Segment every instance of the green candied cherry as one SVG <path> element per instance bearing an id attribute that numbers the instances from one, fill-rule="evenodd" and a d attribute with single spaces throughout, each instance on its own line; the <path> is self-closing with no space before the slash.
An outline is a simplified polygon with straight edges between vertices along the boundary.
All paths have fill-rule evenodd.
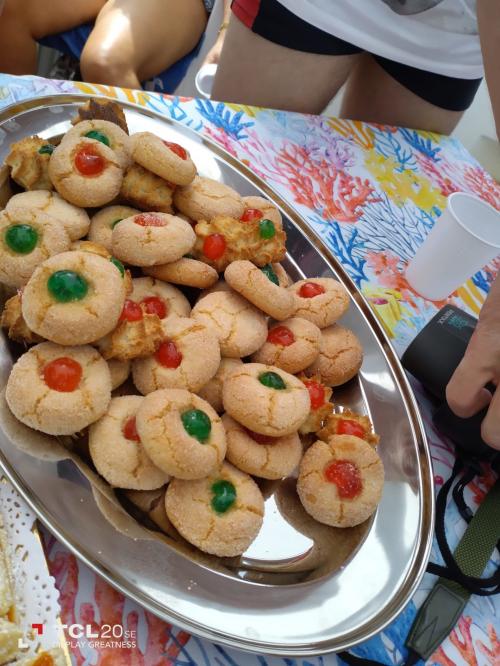
<path id="1" fill-rule="evenodd" d="M 211 502 L 211 506 L 216 513 L 222 514 L 232 507 L 236 500 L 236 495 L 237 495 L 235 486 L 229 481 L 225 480 L 218 480 L 212 484 L 211 489 L 213 496 Z"/>
<path id="2" fill-rule="evenodd" d="M 70 270 L 60 270 L 55 272 L 48 278 L 47 285 L 49 293 L 53 296 L 56 301 L 63 303 L 82 300 L 86 295 L 88 291 L 88 285 L 86 280 L 79 274 Z"/>
<path id="3" fill-rule="evenodd" d="M 286 389 L 286 385 L 284 381 L 281 376 L 274 372 L 269 371 L 260 374 L 258 378 L 261 384 L 269 388 L 277 390 L 281 390 Z"/>
<path id="4" fill-rule="evenodd" d="M 269 219 L 265 219 L 260 221 L 259 226 L 260 237 L 264 239 L 271 239 L 275 236 L 276 232 L 275 226 L 273 222 Z"/>
<path id="5" fill-rule="evenodd" d="M 119 218 L 115 220 L 111 223 L 111 229 L 114 229 L 118 223 L 119 223 L 125 218 Z"/>
<path id="6" fill-rule="evenodd" d="M 85 137 L 99 141 L 105 145 L 109 147 L 110 146 L 110 142 L 108 137 L 103 133 L 97 130 L 91 130 L 85 134 Z"/>
<path id="7" fill-rule="evenodd" d="M 276 274 L 271 265 L 272 264 L 267 264 L 260 269 L 266 276 L 271 282 L 278 286 L 279 286 L 279 280 Z"/>
<path id="8" fill-rule="evenodd" d="M 123 278 L 125 274 L 125 270 L 124 266 L 121 261 L 120 261 L 113 256 L 109 259 L 112 264 L 116 266 L 116 267 L 119 271 L 122 277 Z"/>
<path id="9" fill-rule="evenodd" d="M 181 416 L 181 418 L 184 428 L 188 434 L 196 439 L 201 443 L 205 443 L 208 438 L 209 438 L 211 430 L 211 423 L 210 419 L 206 413 L 197 409 L 192 409 L 184 412 Z"/>
<path id="10" fill-rule="evenodd" d="M 18 224 L 9 226 L 5 234 L 5 243 L 12 251 L 18 254 L 28 254 L 32 252 L 38 243 L 39 237 L 38 231 L 29 224 Z"/>
<path id="11" fill-rule="evenodd" d="M 38 153 L 41 154 L 47 154 L 51 155 L 55 149 L 55 146 L 49 143 L 42 146 L 38 149 Z"/>

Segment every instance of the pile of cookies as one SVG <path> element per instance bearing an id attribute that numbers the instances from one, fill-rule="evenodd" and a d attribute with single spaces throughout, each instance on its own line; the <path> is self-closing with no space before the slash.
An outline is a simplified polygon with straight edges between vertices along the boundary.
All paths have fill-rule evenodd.
<path id="1" fill-rule="evenodd" d="M 344 528 L 364 522 L 377 507 L 383 487 L 383 467 L 375 448 L 378 440 L 367 417 L 348 412 L 334 413 L 331 389 L 351 380 L 361 368 L 363 352 L 356 334 L 336 323 L 349 307 L 349 295 L 333 278 L 312 278 L 292 283 L 283 267 L 286 236 L 279 210 L 265 198 L 241 195 L 225 184 L 200 176 L 186 148 L 146 132 L 129 136 L 122 110 L 115 104 L 93 102 L 82 110 L 58 145 L 32 136 L 12 146 L 6 164 L 19 191 L 8 198 L 0 215 L 0 281 L 13 291 L 0 320 L 10 338 L 29 346 L 13 366 L 6 387 L 5 399 L 14 417 L 31 428 L 54 436 L 88 436 L 89 453 L 96 470 L 112 487 L 127 490 L 132 501 L 141 506 L 154 496 L 179 534 L 202 551 L 220 556 L 241 555 L 256 537 L 263 522 L 264 499 L 256 479 L 279 480 L 298 471 L 297 491 L 306 511 L 319 522 Z"/>

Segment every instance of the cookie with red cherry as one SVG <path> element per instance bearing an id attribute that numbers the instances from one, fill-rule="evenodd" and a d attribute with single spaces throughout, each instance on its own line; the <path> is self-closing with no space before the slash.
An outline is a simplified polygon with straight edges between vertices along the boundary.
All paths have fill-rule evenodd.
<path id="1" fill-rule="evenodd" d="M 292 374 L 296 374 L 311 365 L 319 354 L 321 334 L 320 329 L 310 321 L 296 316 L 279 323 L 273 324 L 269 329 L 266 341 L 261 348 L 254 353 L 250 359 L 254 362 L 276 366 Z"/>
<path id="2" fill-rule="evenodd" d="M 97 119 L 80 121 L 63 136 L 61 143 L 82 138 L 89 138 L 100 142 L 111 149 L 115 154 L 122 169 L 125 170 L 132 164 L 131 149 L 131 141 L 127 133 L 115 123 L 109 121 Z"/>
<path id="3" fill-rule="evenodd" d="M 131 135 L 132 156 L 135 161 L 146 169 L 167 181 L 180 186 L 188 186 L 196 176 L 196 167 L 192 160 L 188 151 L 182 146 L 177 143 L 161 139 L 151 132 L 142 132 Z"/>
<path id="4" fill-rule="evenodd" d="M 317 434 L 319 438 L 326 441 L 335 435 L 352 435 L 365 440 L 372 446 L 377 446 L 381 437 L 374 432 L 373 426 L 368 416 L 357 413 L 345 408 L 341 413 L 330 413 L 322 428 Z"/>
<path id="5" fill-rule="evenodd" d="M 335 527 L 349 527 L 357 525 L 368 519 L 374 512 L 381 499 L 384 481 L 384 470 L 382 462 L 375 449 L 364 440 L 352 435 L 334 435 L 326 441 L 318 440 L 306 451 L 300 464 L 297 485 L 297 492 L 306 511 L 317 521 Z"/>
<path id="6" fill-rule="evenodd" d="M 307 319 L 315 324 L 320 328 L 324 328 L 333 324 L 344 315 L 349 306 L 349 295 L 343 284 L 332 278 L 310 278 L 293 283 L 289 288 L 290 293 L 295 297 L 295 315 Z"/>
<path id="7" fill-rule="evenodd" d="M 111 382 L 109 369 L 105 361 L 95 349 L 89 346 L 64 347 L 50 342 L 43 342 L 33 347 L 19 358 L 14 365 L 7 381 L 6 400 L 10 409 L 19 421 L 32 428 L 48 434 L 57 435 L 70 435 L 76 433 L 97 420 L 106 412 L 111 398 Z"/>
<path id="8" fill-rule="evenodd" d="M 307 377 L 304 373 L 297 376 L 306 387 L 309 393 L 311 406 L 309 415 L 298 431 L 302 435 L 307 435 L 311 433 L 316 433 L 323 425 L 328 416 L 333 412 L 334 406 L 330 401 L 332 396 L 332 389 L 321 382 L 320 376 Z"/>
<path id="9" fill-rule="evenodd" d="M 283 227 L 282 217 L 280 212 L 274 204 L 266 198 L 252 195 L 243 197 L 243 202 L 245 206 L 244 212 L 240 219 L 244 221 L 255 220 L 259 222 L 269 220 L 274 223 L 275 228 L 280 229 Z"/>

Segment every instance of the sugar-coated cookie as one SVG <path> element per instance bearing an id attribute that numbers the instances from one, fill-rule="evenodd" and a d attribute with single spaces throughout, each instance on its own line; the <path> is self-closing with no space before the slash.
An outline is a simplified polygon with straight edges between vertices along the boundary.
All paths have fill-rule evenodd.
<path id="1" fill-rule="evenodd" d="M 127 170 L 124 176 L 120 193 L 120 197 L 132 205 L 144 211 L 155 211 L 169 213 L 173 213 L 172 203 L 174 190 L 175 186 L 137 164 L 133 163 Z"/>
<path id="2" fill-rule="evenodd" d="M 210 288 L 218 279 L 218 275 L 217 271 L 206 263 L 186 256 L 173 262 L 144 268 L 144 273 L 153 277 L 176 284 L 203 289 Z"/>
<path id="3" fill-rule="evenodd" d="M 89 428 L 89 451 L 93 462 L 99 474 L 113 487 L 137 490 L 153 490 L 161 487 L 169 480 L 169 476 L 155 466 L 146 453 L 136 428 L 136 414 L 144 399 L 140 396 L 130 395 L 112 399 L 106 413 Z"/>
<path id="4" fill-rule="evenodd" d="M 332 389 L 321 382 L 319 376 L 308 377 L 304 374 L 299 374 L 298 378 L 305 385 L 309 392 L 311 407 L 309 415 L 299 429 L 300 435 L 307 435 L 311 433 L 317 433 L 324 424 L 329 415 L 333 412 L 334 406 L 330 400 L 332 396 Z"/>
<path id="5" fill-rule="evenodd" d="M 140 132 L 131 136 L 132 154 L 135 161 L 142 166 L 162 178 L 172 183 L 183 186 L 189 185 L 193 180 L 196 174 L 196 168 L 187 150 L 178 144 L 163 140 L 151 132 Z"/>
<path id="6" fill-rule="evenodd" d="M 295 296 L 295 315 L 311 321 L 320 328 L 324 328 L 336 322 L 347 310 L 349 306 L 349 295 L 345 287 L 336 280 L 331 278 L 312 278 L 301 280 L 290 286 L 289 291 Z"/>
<path id="7" fill-rule="evenodd" d="M 119 205 L 113 205 L 104 208 L 97 212 L 91 219 L 88 234 L 88 239 L 105 247 L 110 252 L 112 252 L 112 243 L 111 241 L 113 228 L 120 222 L 125 219 L 140 213 L 138 210 L 127 206 Z"/>
<path id="8" fill-rule="evenodd" d="M 287 436 L 274 438 L 252 432 L 231 418 L 228 414 L 224 414 L 221 419 L 226 432 L 227 448 L 226 458 L 239 469 L 251 475 L 272 480 L 284 478 L 291 474 L 298 465 L 301 459 L 303 451 L 302 444 L 297 433 L 293 433 Z"/>
<path id="9" fill-rule="evenodd" d="M 62 139 L 61 143 L 71 140 L 83 138 L 93 139 L 99 141 L 110 148 L 115 154 L 122 169 L 126 169 L 132 164 L 131 149 L 131 140 L 127 133 L 122 130 L 117 124 L 104 120 L 95 119 L 80 122 L 67 132 Z"/>
<path id="10" fill-rule="evenodd" d="M 179 259 L 193 247 L 195 240 L 195 235 L 191 226 L 183 220 L 170 214 L 154 212 L 137 214 L 122 221 L 112 229 L 112 249 L 115 256 L 122 261 L 137 266 L 148 266 L 167 263 Z"/>
<path id="11" fill-rule="evenodd" d="M 225 432 L 219 417 L 209 404 L 194 394 L 182 389 L 164 389 L 148 394 L 143 400 L 136 415 L 136 427 L 147 454 L 156 466 L 168 474 L 181 479 L 198 479 L 208 476 L 220 468 L 226 454 L 226 441 Z"/>
<path id="12" fill-rule="evenodd" d="M 373 447 L 358 437 L 347 435 L 335 435 L 326 442 L 318 440 L 305 452 L 300 465 L 297 486 L 298 495 L 306 511 L 317 521 L 335 527 L 350 527 L 362 523 L 372 515 L 381 499 L 384 480 L 384 469 L 380 458 Z"/>
<path id="13" fill-rule="evenodd" d="M 27 190 L 52 190 L 53 186 L 49 174 L 49 164 L 50 158 L 55 146 L 37 136 L 27 137 L 10 145 L 10 151 L 5 160 L 5 164 L 10 167 L 12 179 L 22 187 Z"/>
<path id="14" fill-rule="evenodd" d="M 0 282 L 11 287 L 20 287 L 27 283 L 34 271 L 45 259 L 62 252 L 69 250 L 71 241 L 66 231 L 59 221 L 36 209 L 17 207 L 9 211 L 5 210 L 0 213 Z"/>
<path id="15" fill-rule="evenodd" d="M 333 435 L 352 435 L 363 439 L 373 446 L 377 446 L 379 442 L 380 438 L 373 430 L 373 426 L 369 418 L 365 415 L 359 414 L 348 409 L 344 409 L 341 413 L 331 413 L 328 417 L 322 429 L 316 434 L 321 440 L 328 441 Z"/>
<path id="16" fill-rule="evenodd" d="M 152 277 L 141 277 L 132 279 L 132 291 L 128 298 L 139 304 L 147 314 L 155 314 L 162 320 L 172 315 L 180 317 L 189 317 L 191 312 L 191 307 L 188 300 L 180 290 L 173 286 L 161 280 L 156 279 Z"/>
<path id="17" fill-rule="evenodd" d="M 249 355 L 261 347 L 267 337 L 267 324 L 264 315 L 260 312 L 249 302 L 233 291 L 217 291 L 200 298 L 193 308 L 191 315 L 193 319 L 207 326 L 217 335 L 220 345 L 222 357 L 239 358 Z"/>
<path id="18" fill-rule="evenodd" d="M 279 286 L 279 281 L 271 266 L 258 268 L 248 260 L 232 262 L 226 269 L 224 275 L 227 283 L 235 290 L 261 310 L 275 319 L 281 321 L 287 319 L 294 314 L 295 304 L 293 295 L 286 289 Z"/>
<path id="19" fill-rule="evenodd" d="M 274 272 L 278 279 L 279 286 L 286 288 L 291 285 L 291 280 L 289 276 L 283 266 L 279 263 L 272 263 L 272 268 Z"/>
<path id="20" fill-rule="evenodd" d="M 121 386 L 128 378 L 130 374 L 131 368 L 131 364 L 129 360 L 124 361 L 114 358 L 107 360 L 107 364 L 110 372 L 111 382 L 111 386 L 112 390 L 114 390 Z"/>
<path id="21" fill-rule="evenodd" d="M 119 194 L 123 178 L 123 172 L 116 155 L 112 150 L 102 143 L 93 139 L 83 138 L 68 139 L 57 147 L 52 154 L 49 164 L 49 175 L 55 188 L 62 197 L 72 204 L 83 207 L 97 207 L 105 205 L 113 200 Z"/>
<path id="22" fill-rule="evenodd" d="M 203 220 L 209 221 L 216 216 L 224 216 L 239 219 L 244 211 L 244 204 L 242 198 L 235 190 L 221 182 L 207 178 L 196 176 L 189 185 L 177 188 L 174 194 L 174 205 L 182 212 L 194 221 Z"/>
<path id="23" fill-rule="evenodd" d="M 363 350 L 361 344 L 353 331 L 336 324 L 321 330 L 320 352 L 315 362 L 304 371 L 309 376 L 317 374 L 326 385 L 335 387 L 344 384 L 355 376 L 361 368 L 363 357 Z"/>
<path id="24" fill-rule="evenodd" d="M 245 206 L 244 212 L 242 216 L 243 221 L 254 220 L 261 221 L 267 219 L 272 221 L 280 230 L 283 226 L 282 217 L 277 207 L 269 200 L 259 196 L 255 196 L 246 196 L 242 198 Z"/>
<path id="25" fill-rule="evenodd" d="M 124 280 L 120 271 L 113 262 L 92 253 L 73 251 L 55 255 L 39 265 L 29 280 L 24 290 L 22 300 L 22 314 L 29 328 L 48 340 L 66 345 L 84 344 L 96 341 L 111 331 L 116 325 L 122 311 L 125 298 Z"/>
<path id="26" fill-rule="evenodd" d="M 310 409 L 310 400 L 308 390 L 300 380 L 278 368 L 257 363 L 248 363 L 232 371 L 226 376 L 223 386 L 223 404 L 226 412 L 241 424 L 255 432 L 273 437 L 285 436 L 296 432 L 307 417 Z"/>
<path id="27" fill-rule="evenodd" d="M 133 361 L 132 368 L 134 384 L 143 395 L 148 394 L 158 389 L 169 388 L 181 388 L 196 392 L 210 380 L 217 372 L 220 362 L 220 348 L 216 335 L 205 325 L 192 319 L 182 317 L 172 316 L 162 321 L 163 340 L 153 355 Z"/>
<path id="28" fill-rule="evenodd" d="M 252 355 L 251 361 L 268 365 L 274 365 L 292 374 L 299 372 L 312 364 L 319 354 L 321 333 L 318 327 L 311 322 L 299 317 L 293 317 L 278 324 L 273 324 L 268 332 L 266 341 L 260 349 Z"/>
<path id="29" fill-rule="evenodd" d="M 111 381 L 108 366 L 96 350 L 89 346 L 65 347 L 48 342 L 43 342 L 33 347 L 19 358 L 15 364 L 7 381 L 6 398 L 9 407 L 16 418 L 29 427 L 54 435 L 68 435 L 78 432 L 101 417 L 107 410 L 111 397 Z"/>
<path id="30" fill-rule="evenodd" d="M 243 364 L 242 360 L 238 358 L 222 358 L 217 372 L 198 392 L 199 397 L 207 401 L 218 413 L 222 413 L 224 410 L 222 399 L 222 389 L 225 378 L 228 374 L 237 367 L 241 367 Z"/>
<path id="31" fill-rule="evenodd" d="M 80 207 L 70 204 L 55 192 L 44 190 L 32 190 L 34 191 L 25 192 L 14 195 L 8 202 L 5 208 L 9 211 L 14 211 L 17 207 L 35 209 L 39 210 L 53 218 L 57 219 L 65 228 L 71 241 L 77 240 L 85 236 L 89 232 L 90 219 L 86 211 Z"/>
<path id="32" fill-rule="evenodd" d="M 167 516 L 180 534 L 188 541 L 203 551 L 221 557 L 233 557 L 244 553 L 256 537 L 262 525 L 264 512 L 264 503 L 262 495 L 257 485 L 251 477 L 225 462 L 220 470 L 203 479 L 195 481 L 183 481 L 175 478 L 169 485 L 166 495 L 166 506 Z"/>

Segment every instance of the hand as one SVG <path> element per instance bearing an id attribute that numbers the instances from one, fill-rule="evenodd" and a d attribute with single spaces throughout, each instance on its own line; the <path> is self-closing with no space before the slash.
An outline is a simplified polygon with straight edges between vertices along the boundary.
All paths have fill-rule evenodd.
<path id="1" fill-rule="evenodd" d="M 500 381 L 500 276 L 494 283 L 482 309 L 476 329 L 470 341 L 465 354 L 452 377 L 446 389 L 447 402 L 452 410 L 457 416 L 465 418 L 472 416 L 482 409 L 488 406 L 488 411 L 482 423 L 481 433 L 485 442 L 494 448 L 500 449 L 500 388 L 496 390 L 493 395 L 484 387 L 488 382 L 497 386 Z"/>

